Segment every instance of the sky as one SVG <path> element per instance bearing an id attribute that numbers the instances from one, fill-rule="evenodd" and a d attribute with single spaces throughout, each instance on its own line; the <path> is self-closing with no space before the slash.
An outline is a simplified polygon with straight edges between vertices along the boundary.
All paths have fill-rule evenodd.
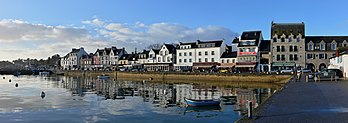
<path id="1" fill-rule="evenodd" d="M 97 48 L 101 48 L 115 46 L 119 48 L 125 47 L 128 52 L 133 52 L 136 47 L 139 50 L 145 49 L 149 44 L 188 42 L 198 40 L 211 40 L 224 39 L 227 44 L 231 44 L 233 38 L 240 35 L 244 31 L 257 30 L 261 30 L 265 40 L 270 38 L 270 26 L 272 21 L 277 23 L 298 22 L 304 22 L 306 29 L 306 35 L 348 35 L 348 21 L 347 10 L 348 1 L 340 1 L 332 0 L 328 1 L 320 0 L 293 0 L 289 1 L 269 0 L 54 0 L 1 0 L 0 9 L 0 60 L 12 60 L 20 58 L 24 59 L 29 58 L 46 59 L 54 54 L 65 55 L 73 48 L 84 47 L 87 52 L 94 53 Z"/>

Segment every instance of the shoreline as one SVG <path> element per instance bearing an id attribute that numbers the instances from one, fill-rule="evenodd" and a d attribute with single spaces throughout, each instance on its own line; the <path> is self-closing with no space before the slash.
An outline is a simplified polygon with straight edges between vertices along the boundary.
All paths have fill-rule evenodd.
<path id="1" fill-rule="evenodd" d="M 221 83 L 225 82 L 232 83 L 230 82 L 243 83 L 248 83 L 252 82 L 259 83 L 285 84 L 293 76 L 289 75 L 278 75 L 256 74 L 217 74 L 195 73 L 182 73 L 170 72 L 166 73 L 152 72 L 130 72 L 108 71 L 64 71 L 64 75 L 67 76 L 75 76 L 88 77 L 97 78 L 97 76 L 102 75 L 109 75 L 110 79 L 121 80 L 130 80 L 128 79 L 139 81 L 153 79 L 150 81 L 159 82 L 186 82 L 197 83 L 210 82 L 217 82 Z"/>

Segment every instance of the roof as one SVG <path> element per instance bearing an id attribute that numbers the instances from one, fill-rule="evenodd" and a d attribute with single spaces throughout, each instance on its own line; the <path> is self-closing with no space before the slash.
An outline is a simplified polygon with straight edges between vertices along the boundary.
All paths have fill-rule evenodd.
<path id="1" fill-rule="evenodd" d="M 179 45 L 191 45 L 191 48 L 198 48 L 198 45 L 201 44 L 209 44 L 214 43 L 214 47 L 220 47 L 222 45 L 223 41 L 224 40 L 214 40 L 204 41 L 198 40 L 194 42 L 188 42 L 184 43 L 180 42 Z"/>
<path id="2" fill-rule="evenodd" d="M 120 60 L 127 60 L 132 61 L 137 60 L 137 56 L 139 55 L 136 54 L 125 54 L 121 56 Z M 132 59 L 135 58 L 134 60 Z"/>
<path id="3" fill-rule="evenodd" d="M 239 40 L 239 38 L 235 38 L 233 41 L 233 43 L 238 43 L 238 45 L 236 46 L 241 47 L 257 46 L 259 46 L 259 41 L 262 40 L 263 40 L 262 33 L 262 31 L 246 31 L 244 32 L 243 32 L 240 38 Z M 241 40 L 255 40 L 255 43 L 251 44 L 250 43 L 248 44 L 243 44 L 243 41 Z"/>
<path id="4" fill-rule="evenodd" d="M 327 43 L 331 43 L 334 39 L 337 43 L 341 43 L 345 40 L 348 41 L 348 36 L 306 36 L 305 38 L 305 42 L 308 43 L 311 41 L 314 43 L 321 43 L 319 42 L 323 41 Z"/>
<path id="5" fill-rule="evenodd" d="M 176 49 L 174 45 L 172 44 L 164 44 L 168 50 L 170 54 L 177 52 L 176 51 Z"/>
<path id="6" fill-rule="evenodd" d="M 261 53 L 262 51 L 266 52 L 270 52 L 270 40 L 262 40 L 260 44 L 260 49 Z"/>
<path id="7" fill-rule="evenodd" d="M 221 58 L 236 58 L 237 56 L 237 52 L 231 52 L 228 51 L 224 52 L 221 56 Z"/>
<path id="8" fill-rule="evenodd" d="M 305 26 L 304 22 L 298 23 L 274 23 L 272 20 L 271 31 L 271 37 L 276 34 L 279 36 L 283 34 L 287 37 L 291 34 L 296 35 L 301 34 L 304 38 L 305 36 Z"/>
<path id="9" fill-rule="evenodd" d="M 159 51 L 161 50 L 157 49 L 151 49 L 156 53 L 154 54 L 159 54 Z"/>

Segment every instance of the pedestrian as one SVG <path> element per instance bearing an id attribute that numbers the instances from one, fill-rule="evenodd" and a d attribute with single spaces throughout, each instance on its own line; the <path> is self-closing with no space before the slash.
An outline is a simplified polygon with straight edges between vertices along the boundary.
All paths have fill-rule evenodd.
<path id="1" fill-rule="evenodd" d="M 297 72 L 297 81 L 300 81 L 301 77 L 301 72 Z"/>

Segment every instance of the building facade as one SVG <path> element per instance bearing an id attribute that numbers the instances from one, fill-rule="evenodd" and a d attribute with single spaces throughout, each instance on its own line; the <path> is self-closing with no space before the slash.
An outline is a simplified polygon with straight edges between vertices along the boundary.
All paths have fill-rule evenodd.
<path id="1" fill-rule="evenodd" d="M 260 57 L 259 49 L 261 40 L 263 40 L 262 33 L 261 31 L 246 31 L 242 33 L 242 34 L 239 38 L 235 38 L 232 42 L 237 44 L 237 59 L 236 68 L 238 71 L 245 72 L 255 72 L 260 70 L 259 64 L 260 60 L 259 55 Z"/>
<path id="2" fill-rule="evenodd" d="M 347 47 L 348 45 L 348 36 L 306 36 L 305 46 L 306 48 L 306 68 L 310 69 L 313 71 L 317 71 L 322 69 L 328 67 L 330 62 L 329 58 L 334 57 L 336 56 L 336 52 L 337 48 L 342 47 Z"/>
<path id="3" fill-rule="evenodd" d="M 271 58 L 272 65 L 272 69 L 276 70 L 280 70 L 290 68 L 294 70 L 296 69 L 300 69 L 305 67 L 305 25 L 302 21 L 302 23 L 276 23 L 272 22 L 271 27 L 271 50 L 272 60 Z"/>
<path id="4" fill-rule="evenodd" d="M 68 53 L 68 54 L 61 58 L 61 67 L 65 70 L 76 70 L 80 69 L 81 65 L 80 67 L 80 60 L 83 55 L 88 55 L 86 51 L 82 47 L 78 49 L 73 48 L 71 52 Z"/>
<path id="5" fill-rule="evenodd" d="M 179 45 L 177 51 L 177 60 L 175 65 L 175 69 L 179 71 L 196 69 L 200 69 L 202 67 L 206 67 L 208 68 L 213 66 L 220 62 L 220 58 L 222 54 L 226 51 L 226 45 L 224 41 L 224 40 L 203 41 L 198 40 L 195 42 L 183 43 L 179 43 Z"/>

